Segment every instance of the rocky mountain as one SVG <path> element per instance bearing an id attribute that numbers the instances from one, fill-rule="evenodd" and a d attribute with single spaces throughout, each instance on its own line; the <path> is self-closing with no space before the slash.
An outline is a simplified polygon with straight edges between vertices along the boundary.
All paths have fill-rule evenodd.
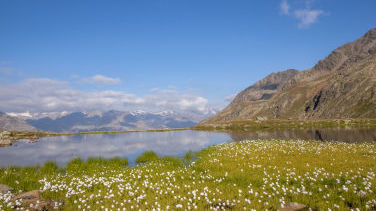
<path id="1" fill-rule="evenodd" d="M 27 123 L 23 120 L 18 118 L 7 115 L 6 113 L 0 112 L 0 131 L 35 131 L 36 129 Z"/>
<path id="2" fill-rule="evenodd" d="M 75 132 L 98 131 L 109 131 L 132 130 L 158 129 L 167 128 L 178 128 L 189 127 L 197 124 L 197 122 L 173 112 L 169 111 L 154 113 L 142 111 L 130 112 L 116 111 L 101 112 L 76 112 L 57 115 L 56 113 L 52 113 L 51 117 L 46 114 L 42 115 L 38 114 L 30 114 L 30 117 L 23 116 L 27 123 L 38 130 L 56 132 Z"/>
<path id="3" fill-rule="evenodd" d="M 271 74 L 239 93 L 231 103 L 223 110 L 216 115 L 209 118 L 201 122 L 201 124 L 206 124 L 222 122 L 234 120 L 281 119 L 292 119 L 307 120 L 312 119 L 367 118 L 376 118 L 376 28 L 370 30 L 363 36 L 357 40 L 346 44 L 334 50 L 331 54 L 311 68 L 303 71 L 289 70 Z"/>

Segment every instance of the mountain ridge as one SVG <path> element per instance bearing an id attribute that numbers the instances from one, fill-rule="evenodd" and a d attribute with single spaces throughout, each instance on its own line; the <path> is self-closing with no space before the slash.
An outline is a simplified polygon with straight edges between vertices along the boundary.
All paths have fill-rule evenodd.
<path id="1" fill-rule="evenodd" d="M 273 73 L 249 87 L 239 93 L 227 107 L 216 115 L 204 120 L 199 124 L 209 124 L 237 120 L 278 119 L 293 119 L 300 120 L 342 118 L 376 118 L 376 27 L 366 33 L 360 38 L 352 42 L 347 43 L 335 49 L 325 58 L 321 60 L 313 67 L 303 71 L 298 72 L 290 70 L 290 74 L 285 74 L 288 70 L 277 73 L 274 73 L 274 80 L 280 86 L 274 87 L 274 91 L 270 92 L 264 87 L 256 86 L 269 78 Z M 270 93 L 266 98 L 260 98 L 260 93 Z"/>
<path id="2" fill-rule="evenodd" d="M 3 112 L 0 112 L 0 132 L 1 130 L 16 131 L 35 131 L 38 130 L 24 121 L 24 120 L 10 116 Z"/>
<path id="3" fill-rule="evenodd" d="M 160 112 L 152 112 L 138 111 L 128 112 L 112 110 L 104 112 L 85 112 L 87 111 L 66 113 L 63 115 L 58 116 L 54 112 L 51 117 L 45 115 L 41 118 L 34 118 L 30 117 L 25 119 L 26 122 L 40 131 L 61 132 L 80 132 L 103 131 L 116 131 L 137 130 L 156 129 L 189 127 L 195 125 L 199 121 L 195 121 L 189 118 L 170 111 Z M 35 116 L 39 116 L 39 114 L 34 114 Z"/>

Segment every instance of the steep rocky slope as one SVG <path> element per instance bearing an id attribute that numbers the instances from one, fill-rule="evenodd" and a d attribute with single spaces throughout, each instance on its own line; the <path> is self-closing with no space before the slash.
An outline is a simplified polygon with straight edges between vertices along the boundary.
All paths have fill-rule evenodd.
<path id="1" fill-rule="evenodd" d="M 207 124 L 235 120 L 254 119 L 298 119 L 302 120 L 307 119 L 356 118 L 376 118 L 376 28 L 371 30 L 357 40 L 346 44 L 336 49 L 327 57 L 317 63 L 314 67 L 304 71 L 289 70 L 269 75 L 263 79 L 239 93 L 230 105 L 218 114 L 201 122 L 203 124 Z"/>
<path id="2" fill-rule="evenodd" d="M 32 126 L 25 122 L 24 120 L 13 117 L 10 116 L 2 112 L 0 112 L 0 131 L 4 131 L 8 130 L 15 131 L 35 131 L 36 129 Z"/>

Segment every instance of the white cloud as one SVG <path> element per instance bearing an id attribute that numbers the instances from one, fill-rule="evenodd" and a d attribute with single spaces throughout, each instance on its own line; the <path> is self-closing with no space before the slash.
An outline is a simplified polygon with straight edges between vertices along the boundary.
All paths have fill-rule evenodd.
<path id="1" fill-rule="evenodd" d="M 121 83 L 121 80 L 118 78 L 113 78 L 101 75 L 95 75 L 91 77 L 83 79 L 83 82 L 99 85 L 113 85 Z"/>
<path id="2" fill-rule="evenodd" d="M 16 84 L 6 85 L 0 85 L 0 111 L 9 112 L 50 112 L 73 111 L 105 111 L 113 109 L 117 110 L 128 111 L 139 109 L 143 109 L 149 111 L 158 111 L 169 110 L 185 112 L 190 112 L 200 114 L 207 114 L 211 109 L 206 98 L 199 96 L 179 91 L 175 89 L 159 89 L 152 92 L 144 97 L 140 97 L 133 94 L 127 93 L 120 91 L 107 90 L 97 91 L 83 91 L 72 88 L 68 82 L 54 80 L 43 78 L 28 79 Z"/>
<path id="3" fill-rule="evenodd" d="M 287 15 L 289 14 L 290 6 L 287 1 L 288 0 L 282 0 L 280 4 L 280 10 L 283 15 Z"/>
<path id="4" fill-rule="evenodd" d="M 322 10 L 316 9 L 311 9 L 312 3 L 313 5 L 314 0 L 304 0 L 299 3 L 304 3 L 304 8 L 298 9 L 293 9 L 292 13 L 291 11 L 290 13 L 292 7 L 290 5 L 287 0 L 282 0 L 280 4 L 280 11 L 282 15 L 284 15 L 292 17 L 298 20 L 299 21 L 298 26 L 300 28 L 307 28 L 314 23 L 316 23 L 321 15 L 325 14 L 326 13 Z"/>
<path id="5" fill-rule="evenodd" d="M 317 22 L 319 16 L 325 13 L 321 10 L 320 10 L 300 9 L 302 10 L 295 10 L 294 12 L 294 16 L 300 21 L 298 26 L 302 28 L 308 27 L 312 24 L 316 22 Z"/>
<path id="6" fill-rule="evenodd" d="M 156 106 L 165 110 L 186 111 L 206 114 L 210 110 L 207 98 L 205 98 L 191 94 L 179 92 L 174 88 L 169 89 L 155 89 L 151 95 L 147 95 L 144 99 L 147 106 Z"/>
<path id="7" fill-rule="evenodd" d="M 20 83 L 2 86 L 0 86 L 0 110 L 4 111 L 25 112 L 23 111 L 40 112 L 62 111 L 67 110 L 73 111 L 80 110 L 100 110 L 110 108 L 120 108 L 126 105 L 133 105 L 141 102 L 143 100 L 133 95 L 122 92 L 110 91 L 84 92 L 79 90 L 72 89 L 67 82 L 53 80 L 49 79 L 40 78 L 38 79 L 28 79 Z"/>

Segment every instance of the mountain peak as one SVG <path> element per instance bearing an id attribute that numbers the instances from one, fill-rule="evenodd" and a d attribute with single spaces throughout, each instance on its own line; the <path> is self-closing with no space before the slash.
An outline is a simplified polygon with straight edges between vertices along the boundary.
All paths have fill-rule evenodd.
<path id="1" fill-rule="evenodd" d="M 364 36 L 365 37 L 371 39 L 376 39 L 376 28 L 373 28 L 369 30 Z"/>
<path id="2" fill-rule="evenodd" d="M 109 111 L 89 111 L 73 112 L 63 116 L 58 117 L 54 119 L 50 118 L 31 118 L 26 120 L 29 124 L 42 131 L 65 132 L 72 132 L 101 131 L 133 130 L 157 129 L 166 128 L 176 128 L 187 127 L 195 125 L 198 121 L 191 117 L 179 114 L 172 111 L 167 111 L 154 113 L 140 110 L 132 112 L 111 110 Z"/>
<path id="3" fill-rule="evenodd" d="M 35 131 L 36 129 L 28 124 L 23 120 L 6 114 L 7 113 L 0 112 L 0 131 L 5 130 L 24 131 Z"/>
<path id="4" fill-rule="evenodd" d="M 138 110 L 130 112 L 130 114 L 135 116 L 138 115 L 143 115 L 147 113 L 146 111 L 141 110 Z"/>
<path id="5" fill-rule="evenodd" d="M 373 28 L 363 35 L 363 36 L 356 40 L 343 45 L 339 47 L 333 51 L 324 59 L 319 61 L 312 69 L 314 71 L 333 71 L 344 68 L 354 62 L 356 62 L 361 59 L 363 59 L 371 54 L 376 54 L 376 28 Z"/>
<path id="6" fill-rule="evenodd" d="M 376 80 L 375 76 L 376 62 L 376 27 L 365 33 L 361 38 L 343 45 L 336 49 L 324 59 L 319 61 L 313 68 L 299 72 L 295 70 L 287 70 L 282 72 L 270 74 L 238 94 L 228 107 L 227 107 L 218 114 L 201 122 L 202 124 L 209 123 L 214 123 L 233 120 L 256 119 L 260 117 L 268 119 L 303 119 L 376 118 Z"/>

